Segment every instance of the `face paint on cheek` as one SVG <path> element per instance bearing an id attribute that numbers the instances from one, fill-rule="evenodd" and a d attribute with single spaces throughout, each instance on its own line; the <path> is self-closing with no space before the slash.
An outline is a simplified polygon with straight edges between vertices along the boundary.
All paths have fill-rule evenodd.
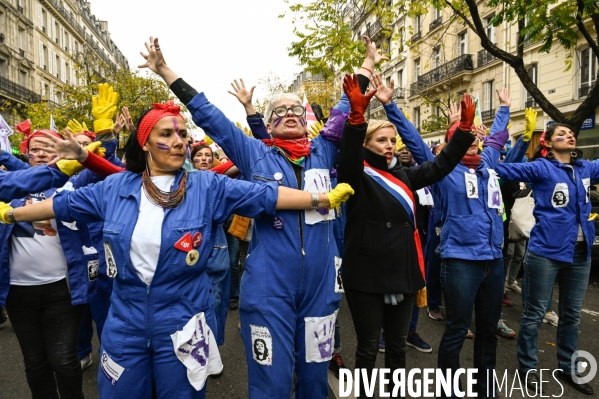
<path id="1" fill-rule="evenodd" d="M 162 143 L 157 143 L 156 145 L 158 149 L 165 151 L 169 151 L 171 147 L 166 144 Z"/>
<path id="2" fill-rule="evenodd" d="M 282 117 L 278 117 L 274 119 L 273 122 L 275 128 L 279 126 L 283 119 Z"/>
<path id="3" fill-rule="evenodd" d="M 56 155 L 52 155 L 51 158 L 51 159 L 55 159 L 57 156 Z"/>
<path id="4" fill-rule="evenodd" d="M 181 139 L 180 135 L 179 134 L 179 129 L 177 121 L 175 117 L 172 118 L 173 121 L 175 132 L 178 138 Z"/>
<path id="5" fill-rule="evenodd" d="M 207 158 L 207 160 L 208 164 L 212 164 L 213 163 L 213 159 L 211 158 Z"/>
<path id="6" fill-rule="evenodd" d="M 34 159 L 36 157 L 32 154 L 28 154 L 28 158 L 30 159 Z"/>
<path id="7" fill-rule="evenodd" d="M 559 142 L 567 140 L 563 137 L 558 137 L 557 139 L 556 137 L 556 142 Z"/>
<path id="8" fill-rule="evenodd" d="M 304 127 L 305 127 L 307 122 L 306 121 L 305 119 L 301 118 L 300 120 L 300 124 Z"/>

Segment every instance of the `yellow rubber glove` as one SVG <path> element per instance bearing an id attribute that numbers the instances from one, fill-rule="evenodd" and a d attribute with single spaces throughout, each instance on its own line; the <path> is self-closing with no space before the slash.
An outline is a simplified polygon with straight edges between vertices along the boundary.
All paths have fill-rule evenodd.
<path id="1" fill-rule="evenodd" d="M 67 126 L 73 135 L 75 135 L 84 131 L 89 131 L 88 127 L 87 127 L 85 122 L 81 123 L 74 119 L 72 119 L 68 121 Z"/>
<path id="2" fill-rule="evenodd" d="M 345 183 L 340 183 L 332 190 L 328 193 L 326 193 L 330 203 L 329 208 L 330 209 L 336 208 L 349 199 L 349 196 L 354 194 L 354 190 L 349 184 Z"/>
<path id="3" fill-rule="evenodd" d="M 406 118 L 408 120 L 410 120 L 409 114 L 407 114 L 407 112 L 402 108 L 401 110 L 403 114 Z"/>
<path id="4" fill-rule="evenodd" d="M 398 134 L 396 137 L 396 151 L 394 152 L 399 152 L 403 150 L 406 146 L 403 142 L 400 136 Z"/>
<path id="5" fill-rule="evenodd" d="M 532 139 L 532 134 L 536 126 L 537 113 L 534 108 L 525 108 L 525 124 L 523 138 L 523 142 L 528 142 Z"/>
<path id="6" fill-rule="evenodd" d="M 308 130 L 308 136 L 311 140 L 312 139 L 316 138 L 320 133 L 320 132 L 324 127 L 324 122 L 322 121 L 317 121 L 310 126 Z"/>
<path id="7" fill-rule="evenodd" d="M 215 142 L 209 137 L 209 136 L 205 134 L 204 136 L 204 140 L 206 144 L 207 145 L 209 146 Z"/>
<path id="8" fill-rule="evenodd" d="M 114 128 L 114 124 L 113 120 L 117 107 L 119 96 L 108 83 L 103 83 L 98 86 L 98 96 L 92 96 L 92 114 L 94 118 L 94 129 L 97 134 L 110 133 Z"/>
<path id="9" fill-rule="evenodd" d="M 64 174 L 69 177 L 73 176 L 81 171 L 86 168 L 81 163 L 76 160 L 59 160 L 56 164 L 59 170 Z M 104 158 L 106 150 L 105 148 L 101 147 L 102 143 L 100 141 L 96 141 L 91 143 L 85 147 L 88 152 L 92 152 Z"/>
<path id="10" fill-rule="evenodd" d="M 599 220 L 599 214 L 595 213 L 591 213 L 589 216 L 588 220 L 590 221 L 595 220 Z"/>
<path id="11" fill-rule="evenodd" d="M 13 222 L 9 220 L 8 220 L 6 215 L 9 211 L 13 209 L 11 206 L 5 203 L 0 201 L 0 223 L 7 224 L 13 224 Z"/>

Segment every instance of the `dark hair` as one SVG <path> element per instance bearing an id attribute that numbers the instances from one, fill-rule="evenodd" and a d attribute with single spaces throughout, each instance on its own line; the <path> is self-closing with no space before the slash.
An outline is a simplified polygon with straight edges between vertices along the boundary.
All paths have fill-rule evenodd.
<path id="1" fill-rule="evenodd" d="M 193 149 L 191 152 L 190 158 L 193 164 L 193 159 L 198 152 L 202 149 L 206 148 L 210 149 L 212 156 L 214 156 L 212 149 L 209 146 L 205 144 L 200 144 L 193 148 Z"/>
<path id="2" fill-rule="evenodd" d="M 261 357 L 263 358 L 258 360 L 265 360 L 268 358 L 269 354 L 267 345 L 264 339 L 258 338 L 254 341 L 253 346 L 253 350 L 256 357 Z M 264 353 L 260 354 L 257 350 L 256 345 L 259 341 L 260 342 L 262 343 L 264 347 Z"/>
<path id="3" fill-rule="evenodd" d="M 563 123 L 555 123 L 549 126 L 548 126 L 545 132 L 545 141 L 547 142 L 551 141 L 551 138 L 555 132 L 558 127 L 564 127 L 570 129 L 574 133 L 575 137 L 578 136 L 578 133 L 571 125 Z M 543 147 L 539 144 L 535 150 L 532 157 L 531 157 L 530 161 L 534 161 L 540 158 L 544 158 L 541 153 Z M 582 151 L 577 148 L 572 152 L 577 155 L 571 157 L 571 161 L 575 161 L 582 158 Z M 551 159 L 553 157 L 548 154 L 547 158 Z"/>
<path id="4" fill-rule="evenodd" d="M 126 161 L 126 169 L 134 173 L 142 173 L 147 167 L 146 155 L 139 143 L 137 137 L 137 133 L 140 124 L 143 119 L 152 108 L 150 108 L 142 112 L 137 122 L 135 131 L 131 133 L 127 142 L 124 148 L 124 154 Z"/>

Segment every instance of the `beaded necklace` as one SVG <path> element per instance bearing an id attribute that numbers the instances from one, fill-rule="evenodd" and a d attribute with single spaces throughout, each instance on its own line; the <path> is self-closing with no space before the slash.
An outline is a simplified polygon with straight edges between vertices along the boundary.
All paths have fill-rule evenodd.
<path id="1" fill-rule="evenodd" d="M 178 188 L 174 191 L 164 191 L 155 185 L 151 179 L 151 178 L 147 168 L 143 173 L 142 178 L 142 183 L 146 196 L 151 203 L 162 208 L 170 208 L 170 209 L 178 207 L 184 199 L 186 190 L 186 184 L 188 173 L 189 172 L 185 171 Z"/>

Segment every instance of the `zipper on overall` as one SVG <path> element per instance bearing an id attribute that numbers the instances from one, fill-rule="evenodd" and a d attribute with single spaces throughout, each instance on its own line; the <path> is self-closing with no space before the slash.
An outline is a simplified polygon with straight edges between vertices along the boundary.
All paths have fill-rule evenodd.
<path id="1" fill-rule="evenodd" d="M 294 164 L 291 164 L 293 169 L 296 180 L 298 190 L 302 190 L 302 175 L 301 177 L 302 172 L 302 168 Z M 302 215 L 303 211 L 298 211 L 298 219 L 300 234 L 300 239 L 302 255 L 305 256 L 303 233 Z"/>

